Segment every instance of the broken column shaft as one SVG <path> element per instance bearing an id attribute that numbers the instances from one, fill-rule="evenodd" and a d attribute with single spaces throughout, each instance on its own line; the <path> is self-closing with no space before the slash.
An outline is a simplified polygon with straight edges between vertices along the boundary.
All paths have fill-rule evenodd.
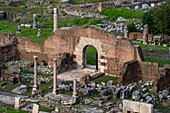
<path id="1" fill-rule="evenodd" d="M 38 86 L 37 73 L 37 64 L 38 56 L 34 56 L 34 83 L 33 90 L 36 95 L 38 92 Z"/>
<path id="2" fill-rule="evenodd" d="M 72 97 L 77 98 L 78 94 L 77 93 L 77 80 L 75 78 L 73 81 L 73 93 Z"/>
<path id="3" fill-rule="evenodd" d="M 54 26 L 53 31 L 54 33 L 57 28 L 58 30 L 58 9 L 56 8 L 54 8 L 54 25 L 53 28 Z"/>
<path id="4" fill-rule="evenodd" d="M 56 95 L 57 93 L 57 60 L 55 59 L 53 61 L 54 65 L 53 69 L 54 67 L 53 72 L 53 94 Z"/>

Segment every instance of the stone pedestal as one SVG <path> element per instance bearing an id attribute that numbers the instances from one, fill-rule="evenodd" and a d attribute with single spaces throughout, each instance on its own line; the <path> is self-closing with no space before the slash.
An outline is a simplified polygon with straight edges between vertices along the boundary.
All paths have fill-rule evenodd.
<path id="1" fill-rule="evenodd" d="M 42 34 L 42 30 L 40 29 L 38 29 L 38 32 L 37 37 L 39 37 L 44 36 Z"/>
<path id="2" fill-rule="evenodd" d="M 124 33 L 124 38 L 129 38 L 129 33 L 130 32 L 126 31 Z"/>
<path id="3" fill-rule="evenodd" d="M 37 20 L 37 15 L 35 14 L 33 14 L 33 29 L 38 29 Z"/>
<path id="4" fill-rule="evenodd" d="M 143 44 L 148 44 L 148 25 L 144 25 L 143 38 Z"/>
<path id="5" fill-rule="evenodd" d="M 75 78 L 73 81 L 73 92 L 72 97 L 77 98 L 78 98 L 77 89 L 77 80 Z"/>
<path id="6" fill-rule="evenodd" d="M 21 33 L 21 28 L 19 24 L 17 27 L 17 29 L 16 33 L 19 34 Z"/>
<path id="7" fill-rule="evenodd" d="M 38 56 L 34 56 L 34 83 L 32 93 L 37 94 L 38 94 L 38 86 L 37 73 L 37 64 Z"/>
<path id="8" fill-rule="evenodd" d="M 58 30 L 58 9 L 56 8 L 54 8 L 54 25 L 53 28 L 54 26 L 53 31 L 54 33 L 57 28 Z"/>
<path id="9" fill-rule="evenodd" d="M 57 60 L 55 58 L 53 61 L 54 65 L 53 74 L 53 93 L 54 95 L 58 94 L 57 87 Z"/>
<path id="10" fill-rule="evenodd" d="M 15 104 L 14 109 L 16 110 L 20 110 L 21 104 L 21 98 L 19 97 L 15 97 Z"/>
<path id="11" fill-rule="evenodd" d="M 39 105 L 35 104 L 34 103 L 32 113 L 39 113 Z"/>

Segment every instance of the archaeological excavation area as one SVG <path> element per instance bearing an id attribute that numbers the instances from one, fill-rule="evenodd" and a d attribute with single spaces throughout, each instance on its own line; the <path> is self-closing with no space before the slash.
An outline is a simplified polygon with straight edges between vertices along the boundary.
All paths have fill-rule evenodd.
<path id="1" fill-rule="evenodd" d="M 169 106 L 170 93 L 168 87 L 170 87 L 170 66 L 167 64 L 162 67 L 160 67 L 158 63 L 145 62 L 143 54 L 140 46 L 136 45 L 130 41 L 116 38 L 114 35 L 106 33 L 103 31 L 90 28 L 84 28 L 80 29 L 58 29 L 50 36 L 45 40 L 44 44 L 37 44 L 30 41 L 30 40 L 23 37 L 16 37 L 15 34 L 9 33 L 4 33 L 0 34 L 0 79 L 0 108 L 5 109 L 7 107 L 11 110 L 23 110 L 29 112 L 37 113 L 40 111 L 56 113 L 60 112 L 63 113 L 89 112 L 101 113 L 106 112 L 110 113 L 119 112 L 127 113 L 130 112 L 149 113 L 156 112 L 163 109 L 154 108 L 162 103 L 166 106 Z"/>

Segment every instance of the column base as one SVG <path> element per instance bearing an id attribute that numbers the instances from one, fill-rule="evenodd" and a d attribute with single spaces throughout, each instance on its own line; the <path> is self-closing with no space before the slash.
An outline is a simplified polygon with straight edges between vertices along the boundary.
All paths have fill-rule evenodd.
<path id="1" fill-rule="evenodd" d="M 14 106 L 15 111 L 16 110 L 20 110 L 22 108 L 19 106 Z"/>
<path id="2" fill-rule="evenodd" d="M 76 93 L 74 93 L 73 92 L 72 97 L 77 98 L 78 98 L 78 94 Z"/>
<path id="3" fill-rule="evenodd" d="M 32 90 L 32 94 L 35 93 L 33 94 L 38 94 L 38 86 L 34 85 Z"/>
<path id="4" fill-rule="evenodd" d="M 58 94 L 58 90 L 57 89 L 53 89 L 53 95 L 54 95 Z"/>

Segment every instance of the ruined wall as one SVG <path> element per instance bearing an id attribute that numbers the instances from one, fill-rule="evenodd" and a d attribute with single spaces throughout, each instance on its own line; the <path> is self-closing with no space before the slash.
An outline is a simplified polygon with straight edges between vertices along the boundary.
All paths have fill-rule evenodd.
<path id="1" fill-rule="evenodd" d="M 111 65 L 123 65 L 121 64 L 132 60 L 137 60 L 142 61 L 143 59 L 142 52 L 138 52 L 141 51 L 137 46 L 131 44 L 129 41 L 118 39 L 114 36 L 110 34 L 106 33 L 105 33 L 102 31 L 98 31 L 94 29 L 90 28 L 85 28 L 87 29 L 77 29 L 61 30 L 57 30 L 49 37 L 45 40 L 44 47 L 44 53 L 47 53 L 49 58 L 56 55 L 57 53 L 61 53 L 65 52 L 67 53 L 74 54 L 76 57 L 76 61 L 79 67 L 84 67 L 84 60 L 83 52 L 84 48 L 88 45 L 93 45 L 97 50 L 98 54 L 98 58 L 99 62 L 98 61 L 99 71 L 102 72 L 107 71 L 108 73 L 113 71 L 112 70 L 108 71 L 107 70 L 112 68 L 105 66 L 107 65 L 103 66 L 102 65 L 103 62 L 107 64 L 107 60 L 105 59 L 105 55 L 106 56 L 111 59 L 117 59 L 117 62 L 114 62 L 116 63 Z M 111 73 L 116 75 L 117 73 L 118 72 L 114 71 L 116 73 Z"/>
<path id="2" fill-rule="evenodd" d="M 164 70 L 162 74 L 161 72 L 161 74 L 157 79 L 156 81 L 155 79 L 154 85 L 152 89 L 153 92 L 157 92 L 164 89 L 168 87 L 170 87 L 170 65 L 166 64 L 164 67 Z"/>
<path id="3" fill-rule="evenodd" d="M 132 39 L 143 40 L 143 33 L 137 32 L 130 32 L 129 37 L 129 39 Z M 163 42 L 169 43 L 170 41 L 170 36 L 165 35 L 161 35 L 162 37 Z M 149 34 L 148 35 L 148 41 L 153 41 L 154 36 L 155 36 L 157 35 Z"/>
<path id="4" fill-rule="evenodd" d="M 24 59 L 24 60 L 33 61 L 33 57 L 34 55 L 38 56 L 38 60 L 41 61 L 45 60 L 46 62 L 50 59 L 48 59 L 48 55 L 44 53 L 44 46 L 41 44 L 34 43 L 29 40 L 29 39 L 22 37 L 18 37 L 18 51 L 17 58 Z"/>
<path id="5" fill-rule="evenodd" d="M 10 33 L 4 33 L 0 34 L 0 62 L 5 62 L 9 60 L 13 60 L 11 59 L 16 58 L 17 52 L 17 42 L 15 42 L 14 38 L 14 34 Z"/>
<path id="6" fill-rule="evenodd" d="M 0 46 L 4 46 L 12 42 L 13 40 L 13 36 L 15 36 L 15 34 L 11 33 L 1 33 L 0 36 Z"/>
<path id="7" fill-rule="evenodd" d="M 139 75 L 140 79 L 147 81 L 153 81 L 157 79 L 158 77 L 159 75 L 160 77 L 159 63 L 145 62 L 139 62 L 139 66 L 140 64 L 139 69 L 140 70 Z"/>
<path id="8" fill-rule="evenodd" d="M 125 84 L 133 81 L 138 79 L 140 80 L 149 81 L 153 81 L 154 83 L 154 85 L 152 89 L 153 92 L 157 92 L 164 89 L 168 87 L 170 87 L 170 65 L 167 64 L 163 67 L 159 67 L 159 63 L 147 62 L 141 62 L 133 61 L 131 62 L 125 63 L 124 67 L 121 69 L 121 73 L 119 78 L 118 81 L 119 84 Z"/>
<path id="9" fill-rule="evenodd" d="M 125 64 L 121 70 L 121 73 L 119 78 L 118 81 L 119 84 L 124 84 L 132 81 L 137 80 L 139 79 L 138 74 L 138 61 L 132 61 L 125 63 Z"/>
<path id="10" fill-rule="evenodd" d="M 131 42 L 130 42 L 126 40 L 118 39 L 114 36 L 103 31 L 99 31 L 95 29 L 90 28 L 87 28 L 83 29 L 73 29 L 65 30 L 59 29 L 57 30 L 50 36 L 45 40 L 44 45 L 34 43 L 27 39 L 23 37 L 18 37 L 17 43 L 17 49 L 18 51 L 13 53 L 17 53 L 17 57 L 15 58 L 18 58 L 26 60 L 33 60 L 33 56 L 36 55 L 39 57 L 39 61 L 43 61 L 44 59 L 46 61 L 59 57 L 56 55 L 64 53 L 69 53 L 71 57 L 72 56 L 75 55 L 75 60 L 77 63 L 77 67 L 82 68 L 85 66 L 84 53 L 84 48 L 88 45 L 92 45 L 97 49 L 98 55 L 98 64 L 99 72 L 106 72 L 110 75 L 119 75 L 121 67 L 127 62 L 134 60 L 142 61 L 143 59 L 143 55 L 139 46 L 132 45 Z M 8 56 L 10 55 L 6 55 L 6 57 Z M 112 64 L 108 63 L 112 62 Z"/>
<path id="11" fill-rule="evenodd" d="M 130 32 L 129 37 L 131 39 L 143 40 L 143 33 L 135 32 Z M 155 35 L 149 34 L 148 35 L 148 41 L 152 41 L 154 36 Z"/>
<path id="12" fill-rule="evenodd" d="M 101 11 L 100 12 L 107 8 L 112 8 L 116 7 L 114 3 L 115 2 L 102 2 L 98 3 L 97 9 L 99 10 L 97 11 Z"/>

